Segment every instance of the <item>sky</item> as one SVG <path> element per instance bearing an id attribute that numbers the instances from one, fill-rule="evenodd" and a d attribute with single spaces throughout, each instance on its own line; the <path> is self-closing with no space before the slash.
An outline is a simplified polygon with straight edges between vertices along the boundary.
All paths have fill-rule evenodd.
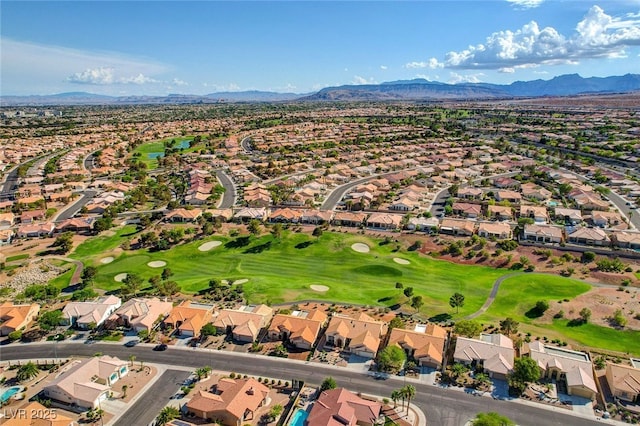
<path id="1" fill-rule="evenodd" d="M 505 84 L 577 73 L 584 77 L 640 73 L 640 0 L 590 0 L 356 1 L 124 1 L 1 1 L 0 6 L 0 95 L 42 95 L 69 92 L 86 92 L 116 96 L 127 95 L 206 94 L 215 92 L 257 90 L 280 92 L 309 93 L 325 87 L 347 84 L 369 84 L 418 78 L 448 83 L 477 82 Z"/>

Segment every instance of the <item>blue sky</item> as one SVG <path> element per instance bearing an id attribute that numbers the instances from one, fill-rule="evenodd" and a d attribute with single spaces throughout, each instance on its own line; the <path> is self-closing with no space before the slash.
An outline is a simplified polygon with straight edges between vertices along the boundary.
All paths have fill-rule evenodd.
<path id="1" fill-rule="evenodd" d="M 3 0 L 0 4 L 0 57 L 1 61 L 0 90 L 1 95 L 49 94 L 76 91 L 113 95 L 205 94 L 220 91 L 262 90 L 305 93 L 329 86 L 420 78 L 450 83 L 465 82 L 509 83 L 517 80 L 548 79 L 560 74 L 577 73 L 585 77 L 640 73 L 640 0 L 565 1 L 561 0 L 385 1 L 321 1 L 233 1 L 164 1 L 98 1 L 44 2 Z"/>

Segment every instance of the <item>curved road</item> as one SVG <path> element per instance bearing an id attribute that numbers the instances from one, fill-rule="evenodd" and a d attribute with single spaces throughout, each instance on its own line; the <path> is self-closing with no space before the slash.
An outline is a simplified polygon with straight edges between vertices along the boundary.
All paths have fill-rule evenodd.
<path id="1" fill-rule="evenodd" d="M 225 189 L 220 202 L 217 208 L 224 209 L 229 209 L 233 207 L 236 203 L 236 198 L 237 198 L 235 185 L 230 177 L 222 170 L 218 170 L 216 173 L 217 178 L 221 184 Z"/>
<path id="2" fill-rule="evenodd" d="M 384 396 L 390 395 L 392 391 L 410 382 L 416 389 L 416 396 L 413 402 L 424 411 L 428 425 L 449 426 L 462 426 L 479 412 L 496 411 L 508 416 L 521 426 L 543 425 L 548 426 L 592 426 L 604 423 L 595 419 L 572 415 L 566 410 L 558 408 L 553 410 L 534 404 L 496 400 L 488 397 L 472 396 L 461 391 L 428 385 L 412 378 L 392 376 L 385 380 L 377 380 L 360 371 L 355 371 L 340 367 L 250 354 L 199 349 L 169 347 L 165 352 L 153 352 L 152 345 L 144 344 L 129 349 L 121 344 L 98 343 L 90 345 L 68 342 L 53 343 L 11 344 L 2 347 L 2 360 L 33 359 L 51 359 L 57 357 L 80 356 L 92 356 L 98 352 L 125 359 L 134 354 L 138 361 L 151 362 L 168 365 L 198 368 L 207 365 L 218 371 L 233 372 L 263 377 L 281 378 L 285 380 L 300 379 L 311 385 L 319 385 L 326 376 L 333 376 L 339 385 L 356 392 Z"/>

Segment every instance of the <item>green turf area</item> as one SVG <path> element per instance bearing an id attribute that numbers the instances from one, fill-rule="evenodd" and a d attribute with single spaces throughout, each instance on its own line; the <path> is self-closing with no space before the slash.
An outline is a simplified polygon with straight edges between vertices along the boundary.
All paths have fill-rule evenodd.
<path id="1" fill-rule="evenodd" d="M 531 332 L 534 336 L 547 337 L 551 340 L 556 338 L 587 347 L 640 354 L 640 332 L 628 330 L 621 331 L 593 324 L 584 324 L 576 326 L 568 326 L 569 319 L 556 319 L 552 323 L 536 318 L 530 318 L 525 315 L 535 304 L 538 300 L 555 301 L 566 299 L 571 299 L 589 290 L 591 286 L 581 281 L 551 275 L 537 274 L 522 274 L 505 280 L 501 285 L 496 299 L 487 312 L 477 319 L 482 320 L 488 320 L 496 322 L 507 317 L 512 317 L 521 323 L 519 332 Z M 578 317 L 577 312 L 573 316 Z"/>
<path id="2" fill-rule="evenodd" d="M 562 300 L 566 298 L 571 299 L 589 290 L 591 286 L 581 281 L 553 275 L 537 274 L 524 274 L 506 279 L 501 283 L 496 299 L 485 313 L 479 319 L 490 319 L 494 321 L 503 319 L 508 316 L 524 323 L 532 323 L 536 320 L 528 318 L 525 313 L 535 306 L 537 300 L 544 300 L 549 302 Z"/>
<path id="3" fill-rule="evenodd" d="M 397 282 L 414 289 L 414 294 L 423 296 L 425 303 L 421 310 L 426 315 L 455 312 L 447 303 L 453 292 L 463 293 L 467 299 L 457 318 L 473 312 L 483 304 L 495 279 L 504 274 L 504 271 L 478 266 L 463 266 L 406 252 L 394 253 L 395 244 L 380 245 L 379 241 L 365 237 L 325 232 L 318 240 L 308 235 L 286 232 L 279 241 L 270 236 L 229 238 L 214 236 L 224 244 L 205 253 L 196 249 L 207 240 L 196 241 L 162 252 L 140 251 L 123 255 L 110 264 L 98 265 L 97 287 L 113 291 L 121 286 L 113 277 L 120 273 L 136 273 L 147 279 L 162 272 L 162 268 L 150 268 L 146 263 L 162 259 L 175 274 L 172 278 L 189 294 L 207 287 L 209 279 L 250 280 L 244 284 L 245 294 L 250 302 L 279 302 L 312 299 L 387 307 L 408 301 L 402 290 L 394 288 Z M 357 253 L 350 248 L 356 242 L 366 243 L 372 250 L 368 253 Z M 311 283 L 330 287 L 326 293 L 314 292 L 310 288 Z M 393 261 L 393 257 L 401 257 L 410 261 L 410 265 L 401 265 Z M 78 251 L 86 257 L 89 251 L 97 254 L 103 251 L 86 248 Z M 117 246 L 117 241 L 111 241 L 111 246 Z"/>
<path id="4" fill-rule="evenodd" d="M 178 137 L 172 137 L 164 139 L 143 144 L 137 147 L 132 153 L 140 153 L 140 161 L 147 164 L 147 169 L 152 170 L 158 167 L 158 161 L 154 154 L 160 153 L 164 153 L 164 142 L 175 140 L 178 146 L 184 141 L 193 140 L 193 136 L 182 136 Z M 191 148 L 184 148 L 182 152 L 184 153 L 191 152 L 196 149 L 196 146 Z"/>
<path id="5" fill-rule="evenodd" d="M 22 253 L 24 254 L 13 255 L 15 256 L 10 256 L 6 258 L 6 262 L 9 262 L 21 260 L 29 258 L 31 256 L 27 253 Z"/>
<path id="6" fill-rule="evenodd" d="M 70 268 L 66 271 L 60 275 L 48 282 L 61 290 L 69 286 L 72 277 L 77 267 L 75 264 L 70 264 Z"/>
<path id="7" fill-rule="evenodd" d="M 128 225 L 121 228 L 118 228 L 113 231 L 114 235 L 103 235 L 89 239 L 80 244 L 70 256 L 75 259 L 82 260 L 92 259 L 98 263 L 99 258 L 97 256 L 104 254 L 116 248 L 129 237 L 133 236 L 136 232 L 136 227 L 133 225 Z"/>

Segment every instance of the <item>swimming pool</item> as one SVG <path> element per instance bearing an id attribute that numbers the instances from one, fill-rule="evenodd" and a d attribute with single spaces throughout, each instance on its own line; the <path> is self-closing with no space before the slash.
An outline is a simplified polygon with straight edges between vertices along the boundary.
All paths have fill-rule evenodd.
<path id="1" fill-rule="evenodd" d="M 0 396 L 0 400 L 3 404 L 5 402 L 23 389 L 23 387 L 21 386 L 14 386 L 4 390 L 2 394 Z"/>
<path id="2" fill-rule="evenodd" d="M 305 421 L 308 417 L 308 413 L 304 410 L 299 408 L 294 414 L 290 422 L 289 421 L 289 426 L 303 426 Z"/>

